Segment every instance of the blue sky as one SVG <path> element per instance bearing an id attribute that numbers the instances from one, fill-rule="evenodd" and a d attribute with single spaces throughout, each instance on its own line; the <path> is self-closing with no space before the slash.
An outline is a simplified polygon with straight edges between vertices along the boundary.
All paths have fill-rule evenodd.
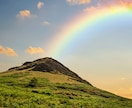
<path id="1" fill-rule="evenodd" d="M 20 0 L 0 0 L 0 11 L 1 15 L 0 20 L 0 71 L 4 71 L 11 67 L 20 65 L 26 61 L 32 61 L 36 59 L 45 57 L 49 56 L 54 58 L 61 62 L 75 72 L 85 79 L 89 81 L 97 87 L 110 91 L 119 95 L 127 97 L 132 98 L 132 85 L 131 87 L 132 79 L 131 80 L 132 72 L 132 41 L 131 43 L 132 38 L 131 33 L 132 35 L 132 13 L 122 14 L 118 16 L 115 16 L 106 20 L 102 20 L 85 30 L 78 34 L 79 36 L 70 42 L 57 57 L 53 55 L 55 54 L 48 55 L 49 48 L 52 44 L 52 40 L 56 34 L 64 28 L 67 23 L 73 20 L 73 17 L 77 17 L 87 9 L 95 9 L 99 7 L 112 6 L 124 6 L 132 9 L 132 2 L 129 0 L 111 0 L 111 3 L 107 0 L 40 0 Z M 54 50 L 54 44 L 53 47 Z"/>

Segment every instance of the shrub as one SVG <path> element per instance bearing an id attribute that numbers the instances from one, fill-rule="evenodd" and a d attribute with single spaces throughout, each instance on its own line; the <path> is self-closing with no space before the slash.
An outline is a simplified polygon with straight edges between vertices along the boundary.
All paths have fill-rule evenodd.
<path id="1" fill-rule="evenodd" d="M 33 87 L 37 87 L 38 85 L 38 81 L 35 77 L 33 78 L 32 78 L 28 85 L 28 86 Z"/>

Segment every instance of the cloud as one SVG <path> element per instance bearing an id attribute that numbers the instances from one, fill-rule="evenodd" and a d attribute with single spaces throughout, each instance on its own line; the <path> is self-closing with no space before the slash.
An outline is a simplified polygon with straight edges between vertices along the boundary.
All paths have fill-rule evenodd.
<path id="1" fill-rule="evenodd" d="M 69 4 L 76 5 L 87 4 L 91 2 L 91 0 L 66 0 Z"/>
<path id="2" fill-rule="evenodd" d="M 39 9 L 43 7 L 44 3 L 42 2 L 38 2 L 37 7 Z"/>
<path id="3" fill-rule="evenodd" d="M 15 49 L 9 48 L 10 47 L 5 48 L 2 46 L 0 46 L 0 54 L 3 54 L 9 56 L 17 56 L 17 53 L 13 50 Z"/>
<path id="4" fill-rule="evenodd" d="M 113 7 L 118 6 L 116 7 L 121 6 L 128 8 L 128 9 L 132 9 L 132 1 L 126 0 L 112 0 L 110 3 L 109 0 L 105 0 L 105 5 L 108 7 Z"/>
<path id="5" fill-rule="evenodd" d="M 28 53 L 32 55 L 32 54 L 43 53 L 44 51 L 42 48 L 38 47 L 34 47 L 30 46 L 26 51 Z"/>
<path id="6" fill-rule="evenodd" d="M 117 12 L 119 10 L 123 9 L 123 8 L 129 11 L 130 10 L 132 10 L 132 2 L 124 0 L 110 0 L 112 1 L 106 0 L 101 0 L 103 1 L 102 4 L 99 4 L 99 3 L 95 6 L 88 7 L 83 10 L 85 12 L 86 12 L 90 13 L 95 12 L 102 9 L 108 9 L 112 12 Z"/>
<path id="7" fill-rule="evenodd" d="M 31 14 L 30 10 L 21 10 L 23 11 L 19 11 L 19 12 L 16 16 L 17 18 L 22 19 L 29 18 L 33 18 L 37 16 L 32 14 Z"/>
<path id="8" fill-rule="evenodd" d="M 108 7 L 105 5 L 99 4 L 99 3 L 95 6 L 93 6 L 85 8 L 83 11 L 88 13 L 92 13 L 97 12 L 97 11 Z"/>
<path id="9" fill-rule="evenodd" d="M 47 21 L 43 21 L 42 24 L 43 25 L 49 25 L 51 24 Z"/>
<path id="10" fill-rule="evenodd" d="M 84 12 L 95 12 L 97 9 L 97 7 L 91 6 L 92 7 L 88 7 L 84 9 Z"/>

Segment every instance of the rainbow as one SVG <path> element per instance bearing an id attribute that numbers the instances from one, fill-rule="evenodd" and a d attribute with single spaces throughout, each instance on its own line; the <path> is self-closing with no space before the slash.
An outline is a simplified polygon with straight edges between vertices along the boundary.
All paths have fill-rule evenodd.
<path id="1" fill-rule="evenodd" d="M 63 29 L 56 34 L 50 43 L 50 48 L 49 55 L 51 56 L 55 56 L 55 57 L 59 56 L 60 52 L 64 51 L 63 50 L 67 45 L 67 44 L 73 40 L 78 36 L 77 34 L 81 32 L 86 28 L 88 29 L 89 28 L 93 25 L 95 24 L 95 25 L 99 23 L 101 21 L 105 20 L 109 20 L 113 17 L 119 16 L 123 14 L 123 15 L 132 13 L 132 3 L 129 4 L 127 3 L 122 2 L 122 3 L 115 4 L 111 6 L 100 6 L 88 8 L 85 11 L 74 18 L 65 25 L 64 25 Z"/>

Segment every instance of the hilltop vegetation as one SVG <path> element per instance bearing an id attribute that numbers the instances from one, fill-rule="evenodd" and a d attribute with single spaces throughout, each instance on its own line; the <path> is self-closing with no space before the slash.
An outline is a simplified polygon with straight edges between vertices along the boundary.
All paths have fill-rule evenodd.
<path id="1" fill-rule="evenodd" d="M 99 89 L 95 87 L 88 83 L 82 82 L 80 80 L 76 80 L 76 78 L 62 73 L 57 70 L 54 72 L 50 72 L 34 71 L 33 72 L 32 67 L 25 69 L 19 70 L 18 67 L 16 68 L 10 69 L 10 70 L 6 72 L 0 73 L 0 107 L 5 108 L 132 108 L 132 100 L 117 96 L 113 94 Z M 26 63 L 26 65 L 28 64 L 30 63 Z"/>

